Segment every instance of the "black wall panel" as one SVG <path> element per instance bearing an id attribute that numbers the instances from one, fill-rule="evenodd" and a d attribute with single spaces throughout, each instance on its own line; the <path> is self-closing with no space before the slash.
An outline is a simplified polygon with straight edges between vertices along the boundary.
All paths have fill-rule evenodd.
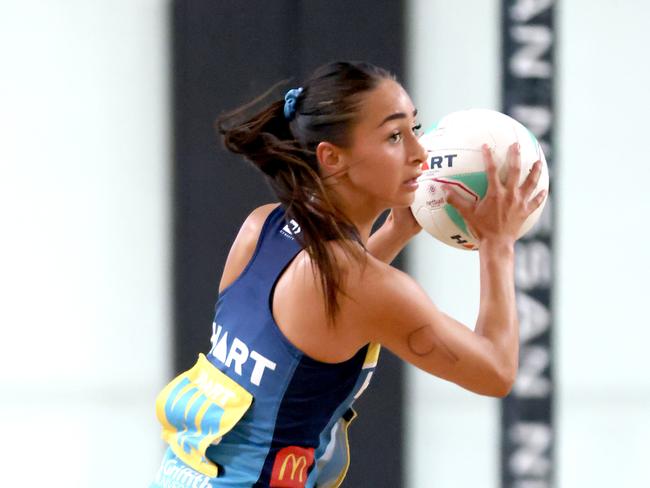
<path id="1" fill-rule="evenodd" d="M 554 418 L 555 385 L 553 340 L 555 323 L 553 298 L 555 284 L 547 271 L 555 266 L 555 253 L 554 249 L 556 196 L 553 192 L 553 176 L 558 166 L 554 154 L 554 129 L 556 114 L 554 90 L 557 68 L 555 53 L 557 39 L 555 17 L 555 1 L 537 3 L 531 8 L 518 9 L 520 3 L 515 0 L 503 0 L 501 4 L 502 76 L 502 110 L 529 128 L 543 148 L 551 177 L 549 194 L 543 216 L 538 224 L 516 243 L 517 266 L 516 293 L 520 326 L 519 372 L 511 393 L 501 401 L 501 488 L 512 488 L 524 486 L 554 487 L 557 469 L 555 457 L 556 429 Z"/>

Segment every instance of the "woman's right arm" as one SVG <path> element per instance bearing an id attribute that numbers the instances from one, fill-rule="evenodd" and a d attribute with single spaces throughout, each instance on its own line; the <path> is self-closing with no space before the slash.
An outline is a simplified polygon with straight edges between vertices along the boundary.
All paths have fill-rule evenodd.
<path id="1" fill-rule="evenodd" d="M 543 193 L 530 198 L 539 176 L 539 163 L 519 187 L 520 166 L 517 148 L 512 147 L 509 156 L 509 171 L 505 184 L 498 180 L 496 167 L 488 150 L 484 152 L 488 182 L 487 195 L 476 205 L 454 193 L 449 192 L 447 201 L 456 207 L 480 241 L 480 276 L 481 292 L 478 318 L 474 331 L 440 311 L 431 301 L 427 295 L 408 275 L 376 263 L 371 280 L 366 279 L 364 283 L 373 283 L 360 291 L 360 301 L 366 314 L 362 323 L 366 324 L 368 337 L 383 344 L 403 359 L 430 373 L 456 383 L 474 392 L 494 396 L 504 396 L 510 391 L 517 372 L 519 344 L 514 282 L 514 242 L 523 222 L 543 201 Z"/>
<path id="2" fill-rule="evenodd" d="M 404 360 L 429 373 L 455 383 L 471 391 L 489 396 L 505 396 L 509 391 L 516 375 L 518 348 L 518 329 L 514 299 L 512 252 L 503 249 L 501 245 L 488 245 L 481 251 L 481 299 L 476 327 L 474 331 L 439 310 L 420 286 L 406 274 L 388 266 L 364 282 L 373 284 L 365 288 L 358 302 L 366 312 L 360 323 L 367 324 L 367 339 L 380 343 Z"/>

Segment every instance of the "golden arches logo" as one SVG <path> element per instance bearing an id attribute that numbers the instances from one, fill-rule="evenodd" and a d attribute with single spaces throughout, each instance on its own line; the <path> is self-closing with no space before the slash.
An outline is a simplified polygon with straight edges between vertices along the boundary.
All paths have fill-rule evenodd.
<path id="1" fill-rule="evenodd" d="M 303 455 L 297 457 L 293 454 L 288 454 L 282 463 L 278 479 L 283 481 L 284 477 L 286 468 L 290 460 L 291 462 L 291 471 L 290 480 L 295 480 L 296 471 L 298 471 L 299 477 L 299 482 L 303 482 L 304 478 L 305 471 L 307 467 L 307 458 Z"/>
<path id="2" fill-rule="evenodd" d="M 279 450 L 275 457 L 269 486 L 273 488 L 304 488 L 307 480 L 309 470 L 314 461 L 314 447 L 287 446 Z"/>

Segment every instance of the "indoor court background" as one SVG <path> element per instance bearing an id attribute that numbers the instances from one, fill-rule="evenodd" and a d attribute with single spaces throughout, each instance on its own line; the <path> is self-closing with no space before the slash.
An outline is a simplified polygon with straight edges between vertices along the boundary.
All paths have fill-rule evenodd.
<path id="1" fill-rule="evenodd" d="M 0 0 L 0 211 L 2 226 L 0 245 L 0 413 L 2 486 L 146 487 L 159 466 L 163 450 L 153 408 L 154 397 L 178 367 L 177 327 L 205 327 L 205 336 L 193 338 L 208 344 L 213 304 L 197 305 L 191 310 L 204 323 L 178 324 L 178 272 L 174 243 L 179 243 L 178 225 L 178 107 L 174 81 L 173 4 L 165 0 Z M 556 488 L 644 488 L 650 486 L 647 462 L 650 433 L 650 321 L 647 311 L 650 195 L 644 185 L 650 178 L 650 160 L 644 147 L 650 98 L 649 30 L 650 4 L 639 0 L 585 1 L 522 0 L 518 3 L 555 9 L 554 47 L 553 302 L 554 443 L 551 470 Z M 301 12 L 301 28 L 321 29 L 323 39 L 352 16 L 381 31 L 381 43 L 368 36 L 357 43 L 372 48 L 372 61 L 379 65 L 393 35 L 402 57 L 398 68 L 427 128 L 449 111 L 472 107 L 501 109 L 501 1 L 404 0 L 400 16 L 388 15 L 377 2 L 359 2 L 352 14 L 348 2 L 277 1 L 240 4 L 285 12 L 287 16 L 223 17 L 224 22 L 243 23 L 240 36 L 272 35 L 275 21 L 279 32 L 291 32 L 294 47 L 310 35 L 285 20 Z M 391 366 L 378 369 L 376 398 L 360 402 L 361 418 L 382 415 L 398 422 L 352 425 L 351 436 L 369 442 L 353 445 L 351 474 L 343 486 L 355 488 L 495 488 L 500 486 L 500 401 L 480 397 L 385 358 Z M 470 324 L 475 320 L 478 294 L 477 256 L 446 248 L 423 234 L 410 245 L 402 262 L 443 310 Z M 210 240 L 198 238 L 195 257 L 216 277 L 221 269 Z M 248 59 L 230 59 L 228 77 L 261 71 L 271 73 L 269 66 L 250 66 Z M 228 53 L 236 39 L 211 32 L 209 39 Z M 238 1 L 215 0 L 210 5 L 234 16 Z M 391 398 L 381 386 L 382 376 L 400 383 Z M 192 90 L 202 90 L 211 81 L 200 73 Z M 382 439 L 400 447 L 393 453 L 378 448 Z M 266 198 L 243 192 L 243 202 Z M 219 181 L 236 192 L 238 181 Z M 189 132 L 184 144 L 197 143 Z M 552 486 L 531 482 L 527 488 Z M 344 24 L 348 36 L 358 33 Z M 213 199 L 223 187 L 214 186 Z M 393 21 L 394 30 L 381 27 Z"/>

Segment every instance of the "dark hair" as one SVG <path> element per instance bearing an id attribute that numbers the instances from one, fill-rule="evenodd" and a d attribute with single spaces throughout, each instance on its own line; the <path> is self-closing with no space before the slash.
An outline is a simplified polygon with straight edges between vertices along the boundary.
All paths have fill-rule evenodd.
<path id="1" fill-rule="evenodd" d="M 338 294 L 342 291 L 340 285 L 341 275 L 331 248 L 326 241 L 339 241 L 347 255 L 358 256 L 359 247 L 354 243 L 363 245 L 357 229 L 333 204 L 324 187 L 316 155 L 316 148 L 320 142 L 326 141 L 341 147 L 348 147 L 350 143 L 350 130 L 357 117 L 362 99 L 362 95 L 376 88 L 381 81 L 394 78 L 388 71 L 364 62 L 334 62 L 318 68 L 304 84 L 295 102 L 295 113 L 289 121 L 284 114 L 284 98 L 275 101 L 251 117 L 242 121 L 244 113 L 269 95 L 277 86 L 249 104 L 218 119 L 217 127 L 227 149 L 246 157 L 268 177 L 271 186 L 281 203 L 285 206 L 287 215 L 300 225 L 301 233 L 297 236 L 317 267 L 324 295 L 327 318 L 332 323 L 338 311 Z"/>

